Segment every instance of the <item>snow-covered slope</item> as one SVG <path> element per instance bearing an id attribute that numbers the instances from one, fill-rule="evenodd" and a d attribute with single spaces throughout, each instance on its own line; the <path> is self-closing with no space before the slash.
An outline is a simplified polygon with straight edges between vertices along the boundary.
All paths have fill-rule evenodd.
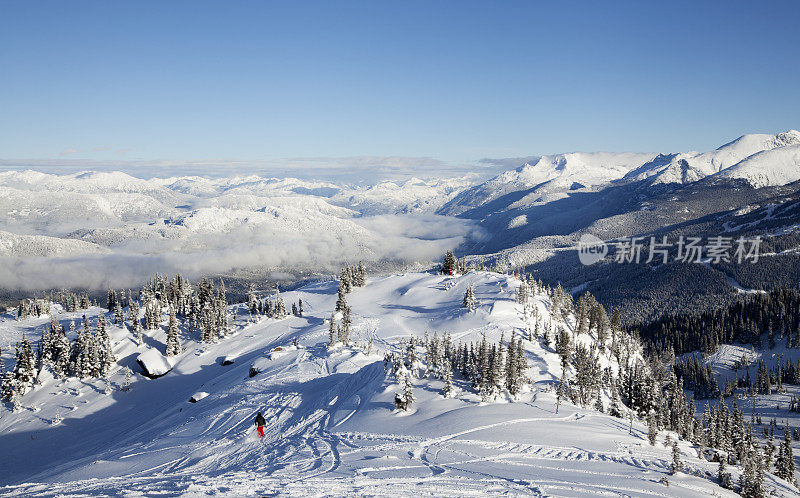
<path id="1" fill-rule="evenodd" d="M 27 235 L 18 235 L 0 230 L 0 257 L 5 258 L 38 257 L 63 257 L 90 254 L 103 254 L 110 251 L 106 248 L 84 241 L 45 236 Z"/>
<path id="2" fill-rule="evenodd" d="M 408 413 L 392 409 L 397 382 L 384 372 L 383 353 L 402 349 L 399 339 L 449 331 L 454 341 L 496 340 L 523 332 L 529 324 L 513 298 L 520 282 L 512 277 L 484 272 L 457 277 L 415 273 L 373 279 L 347 296 L 353 310 L 355 346 L 328 346 L 327 318 L 336 302 L 336 282 L 320 282 L 281 295 L 289 302 L 303 298 L 305 316 L 248 323 L 240 307 L 233 334 L 214 345 L 198 344 L 193 333 L 182 331 L 185 352 L 171 360 L 172 371 L 151 381 L 136 374 L 131 391 L 121 391 L 122 371 L 115 369 L 110 377 L 112 392 L 105 395 L 103 380 L 59 381 L 44 377 L 41 385 L 23 397 L 23 410 L 0 417 L 0 449 L 15 456 L 0 463 L 0 492 L 32 496 L 59 494 L 187 494 L 264 495 L 276 493 L 299 495 L 481 495 L 500 493 L 551 496 L 595 496 L 601 494 L 640 496 L 734 496 L 714 483 L 716 464 L 700 459 L 691 444 L 680 443 L 685 472 L 669 477 L 670 451 L 660 444 L 649 446 L 646 427 L 635 421 L 629 434 L 628 421 L 562 402 L 557 414 L 552 386 L 560 374 L 559 357 L 552 348 L 535 341 L 523 341 L 532 384 L 516 401 L 505 397 L 486 404 L 459 378 L 452 399 L 439 394 L 442 381 L 420 378 L 413 381 L 417 399 Z M 149 349 L 164 350 L 165 331 L 148 332 L 143 346 L 137 346 L 128 330 L 110 328 L 118 363 L 134 368 L 135 357 Z M 461 299 L 468 285 L 474 286 L 480 305 L 472 312 L 461 307 Z M 535 295 L 532 302 L 543 322 L 548 322 L 551 303 L 544 295 Z M 268 421 L 265 440 L 256 439 L 252 419 L 260 411 Z M 32 323 L 5 321 L 1 329 L 30 329 Z M 782 493 L 792 493 L 788 487 L 768 475 L 768 483 Z M 62 322 L 80 319 L 76 314 L 61 313 Z M 34 327 L 47 318 L 32 319 Z"/>

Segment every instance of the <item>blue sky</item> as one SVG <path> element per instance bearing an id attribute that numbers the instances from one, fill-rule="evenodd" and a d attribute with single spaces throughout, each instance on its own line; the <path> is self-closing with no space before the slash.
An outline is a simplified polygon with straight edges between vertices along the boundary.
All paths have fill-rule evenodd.
<path id="1" fill-rule="evenodd" d="M 432 157 L 452 163 L 570 151 L 672 151 L 712 149 L 747 132 L 774 132 L 800 127 L 799 2 L 441 2 L 275 2 L 259 1 L 179 2 L 1 1 L 0 12 L 0 158 L 103 161 L 260 160 L 319 157 L 382 156 Z"/>

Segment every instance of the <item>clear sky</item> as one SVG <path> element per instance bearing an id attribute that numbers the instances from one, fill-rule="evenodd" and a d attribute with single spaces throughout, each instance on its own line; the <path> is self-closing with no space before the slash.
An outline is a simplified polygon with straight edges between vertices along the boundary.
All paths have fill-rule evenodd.
<path id="1" fill-rule="evenodd" d="M 482 2 L 460 1 L 391 2 L 221 1 L 217 2 L 1 1 L 0 6 L 0 158 L 130 160 L 262 159 L 358 156 L 409 156 L 461 161 L 573 151 L 675 151 L 712 149 L 747 132 L 773 133 L 800 126 L 800 1 L 750 2 Z"/>

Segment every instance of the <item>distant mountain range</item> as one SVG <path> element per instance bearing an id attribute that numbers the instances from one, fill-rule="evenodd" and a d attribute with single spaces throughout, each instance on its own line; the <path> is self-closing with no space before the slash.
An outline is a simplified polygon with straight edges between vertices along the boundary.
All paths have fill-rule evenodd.
<path id="1" fill-rule="evenodd" d="M 428 264 L 448 248 L 501 268 L 532 270 L 548 281 L 597 292 L 606 304 L 637 307 L 643 315 L 675 306 L 666 304 L 670 291 L 661 300 L 643 300 L 641 291 L 623 292 L 619 289 L 658 288 L 658 283 L 628 276 L 626 281 L 596 275 L 601 267 L 583 268 L 575 259 L 575 243 L 587 231 L 605 240 L 631 236 L 692 231 L 711 235 L 730 226 L 747 213 L 761 213 L 769 206 L 793 202 L 800 178 L 800 132 L 793 130 L 781 133 L 745 135 L 710 152 L 652 153 L 577 152 L 538 157 L 485 181 L 477 173 L 460 178 L 390 181 L 361 185 L 249 175 L 213 179 L 194 176 L 142 179 L 119 172 L 84 172 L 59 176 L 30 170 L 0 173 L 0 211 L 7 213 L 0 225 L 0 267 L 6 287 L 67 285 L 53 278 L 28 278 L 20 272 L 50 271 L 42 259 L 76 266 L 77 274 L 90 261 L 109 270 L 128 264 L 144 265 L 144 271 L 182 271 L 195 275 L 259 268 L 274 271 L 332 271 L 343 262 L 365 260 L 375 267 L 417 261 Z M 691 272 L 712 272 L 714 285 L 706 277 L 694 279 L 691 301 L 702 307 L 707 296 L 735 296 L 736 290 L 727 281 L 745 270 L 728 269 L 724 275 L 712 267 L 691 268 Z M 747 233 L 768 235 L 783 247 L 799 222 L 790 209 L 778 224 L 771 218 L 769 234 L 762 219 L 742 225 Z M 773 277 L 747 280 L 761 287 L 778 284 Z M 794 257 L 790 250 L 773 261 Z M 626 273 L 614 264 L 614 276 Z"/>

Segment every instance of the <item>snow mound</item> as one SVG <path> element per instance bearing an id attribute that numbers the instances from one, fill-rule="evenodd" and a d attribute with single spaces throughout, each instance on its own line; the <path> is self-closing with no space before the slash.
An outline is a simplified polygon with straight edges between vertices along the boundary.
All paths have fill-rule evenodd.
<path id="1" fill-rule="evenodd" d="M 208 392 L 200 391 L 191 396 L 189 400 L 190 403 L 196 403 L 210 395 L 209 394 Z"/>
<path id="2" fill-rule="evenodd" d="M 138 355 L 136 361 L 142 369 L 145 376 L 149 378 L 154 379 L 162 376 L 169 372 L 172 368 L 172 366 L 167 358 L 155 349 L 152 348 Z"/>
<path id="3" fill-rule="evenodd" d="M 289 346 L 280 346 L 273 348 L 270 352 L 268 356 L 270 360 L 275 360 L 284 356 L 290 352 L 298 350 L 298 346 L 291 345 Z"/>

